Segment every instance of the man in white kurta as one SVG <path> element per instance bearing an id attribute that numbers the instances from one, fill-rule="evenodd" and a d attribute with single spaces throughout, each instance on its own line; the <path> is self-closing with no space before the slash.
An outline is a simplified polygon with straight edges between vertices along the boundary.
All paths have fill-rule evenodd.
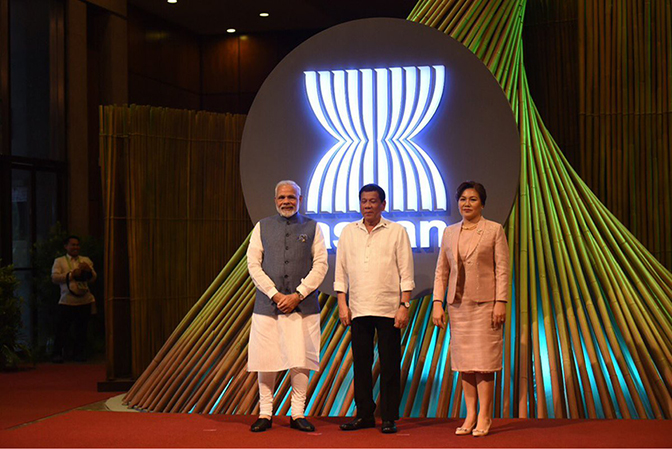
<path id="1" fill-rule="evenodd" d="M 322 283 L 327 271 L 327 253 L 323 236 L 316 222 L 297 213 L 302 198 L 300 187 L 292 181 L 280 181 L 276 187 L 275 201 L 278 214 L 261 220 L 254 228 L 247 253 L 249 273 L 257 288 L 248 351 L 248 371 L 258 372 L 260 403 L 259 419 L 250 427 L 252 432 L 264 431 L 272 427 L 273 391 L 278 371 L 290 370 L 292 389 L 290 427 L 303 431 L 313 431 L 314 427 L 304 418 L 305 402 L 310 370 L 319 370 L 320 336 L 320 319 L 317 287 Z"/>

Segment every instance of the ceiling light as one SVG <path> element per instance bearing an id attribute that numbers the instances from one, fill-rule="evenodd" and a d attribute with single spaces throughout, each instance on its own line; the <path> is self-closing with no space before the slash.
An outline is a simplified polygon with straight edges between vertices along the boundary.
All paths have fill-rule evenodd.
<path id="1" fill-rule="evenodd" d="M 225 31 L 228 33 L 235 33 L 236 31 L 236 29 L 232 28 L 230 28 Z"/>
<path id="2" fill-rule="evenodd" d="M 167 0 L 168 3 L 175 4 L 177 3 L 177 0 Z"/>
<path id="3" fill-rule="evenodd" d="M 262 12 L 258 15 L 261 17 L 269 17 L 270 14 L 267 12 Z"/>

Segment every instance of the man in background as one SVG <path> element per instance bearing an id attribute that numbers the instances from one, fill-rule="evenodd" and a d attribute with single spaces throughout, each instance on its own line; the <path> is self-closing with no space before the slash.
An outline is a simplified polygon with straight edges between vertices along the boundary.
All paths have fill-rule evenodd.
<path id="1" fill-rule="evenodd" d="M 62 363 L 71 327 L 74 327 L 73 360 L 81 362 L 86 361 L 87 338 L 89 317 L 95 309 L 95 299 L 89 290 L 88 284 L 95 281 L 97 276 L 93 266 L 93 262 L 87 257 L 80 255 L 80 238 L 72 234 L 63 240 L 66 255 L 55 259 L 52 269 L 52 282 L 60 286 L 60 297 L 57 310 L 57 325 L 52 362 L 57 363 Z"/>

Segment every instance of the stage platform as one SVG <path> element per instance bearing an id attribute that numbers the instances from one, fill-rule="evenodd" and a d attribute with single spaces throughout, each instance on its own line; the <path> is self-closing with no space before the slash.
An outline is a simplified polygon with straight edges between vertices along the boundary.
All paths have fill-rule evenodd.
<path id="1" fill-rule="evenodd" d="M 310 418 L 317 428 L 315 433 L 303 433 L 289 428 L 289 417 L 275 417 L 273 429 L 256 435 L 248 430 L 255 417 L 250 416 L 163 414 L 130 411 L 121 405 L 122 395 L 101 394 L 95 391 L 95 384 L 104 374 L 103 366 L 87 365 L 41 365 L 38 369 L 20 373 L 1 373 L 0 378 L 0 447 L 273 447 L 348 447 L 522 447 L 526 448 L 585 447 L 672 447 L 672 420 L 619 420 L 495 419 L 490 435 L 482 438 L 454 435 L 454 430 L 462 421 L 455 419 L 403 419 L 398 422 L 399 433 L 390 435 L 383 435 L 378 428 L 352 432 L 341 432 L 337 426 L 350 418 Z"/>
<path id="2" fill-rule="evenodd" d="M 344 418 L 311 418 L 317 432 L 305 433 L 290 429 L 287 417 L 275 417 L 272 430 L 257 434 L 249 432 L 249 425 L 255 418 L 247 416 L 221 416 L 177 414 L 123 413 L 109 411 L 76 410 L 7 430 L 0 431 L 0 446 L 5 447 L 242 447 L 249 448 L 332 447 L 400 447 L 522 447 L 526 448 L 587 447 L 672 447 L 672 422 L 647 420 L 576 420 L 496 419 L 489 436 L 478 438 L 467 436 L 456 437 L 453 433 L 460 421 L 448 419 L 403 419 L 399 421 L 399 433 L 390 435 L 383 435 L 378 428 L 351 432 L 340 431 L 337 425 L 348 420 Z"/>

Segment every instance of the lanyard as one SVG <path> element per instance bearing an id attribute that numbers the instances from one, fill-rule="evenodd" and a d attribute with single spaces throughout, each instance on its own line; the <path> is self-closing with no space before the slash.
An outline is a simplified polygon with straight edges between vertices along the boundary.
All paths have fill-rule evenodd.
<path id="1" fill-rule="evenodd" d="M 70 258 L 67 254 L 66 257 L 65 255 L 66 261 L 71 272 L 73 269 Z M 78 263 L 76 264 L 79 265 L 79 260 L 74 261 Z"/>

